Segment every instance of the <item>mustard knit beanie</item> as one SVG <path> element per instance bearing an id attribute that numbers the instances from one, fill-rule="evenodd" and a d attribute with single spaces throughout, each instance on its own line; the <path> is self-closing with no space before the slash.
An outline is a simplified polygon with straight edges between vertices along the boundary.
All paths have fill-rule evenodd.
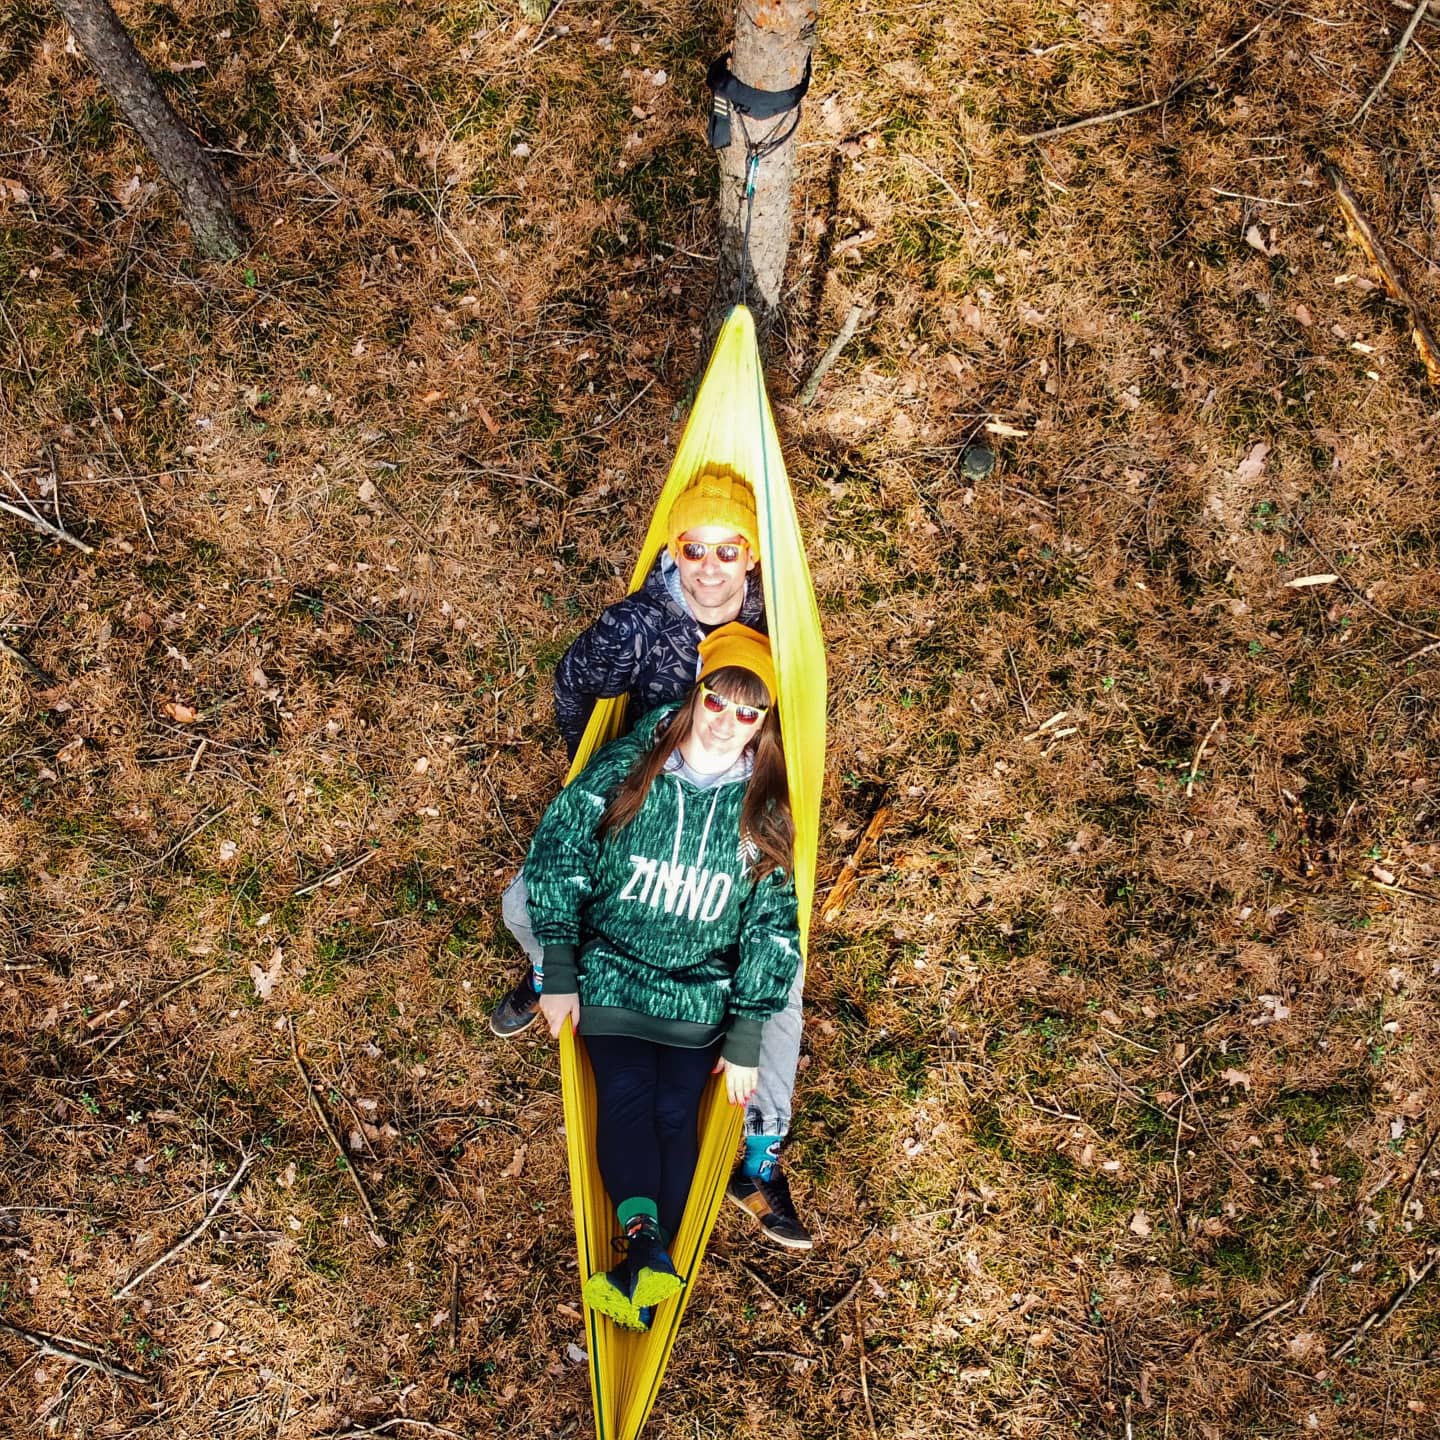
<path id="1" fill-rule="evenodd" d="M 701 661 L 700 680 L 719 670 L 732 666 L 747 670 L 758 677 L 768 689 L 772 703 L 778 698 L 776 675 L 769 642 L 765 635 L 735 620 L 716 628 L 698 645 Z"/>
<path id="2" fill-rule="evenodd" d="M 728 471 L 707 469 L 701 471 L 680 494 L 670 508 L 668 523 L 671 552 L 678 555 L 679 538 L 690 529 L 703 527 L 725 527 L 745 538 L 753 558 L 759 558 L 757 511 L 753 494 L 748 484 Z"/>

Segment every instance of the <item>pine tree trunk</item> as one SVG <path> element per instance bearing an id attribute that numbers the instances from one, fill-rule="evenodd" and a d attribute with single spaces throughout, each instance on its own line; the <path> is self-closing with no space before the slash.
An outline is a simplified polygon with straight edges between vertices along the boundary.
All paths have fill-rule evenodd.
<path id="1" fill-rule="evenodd" d="M 719 256 L 716 285 L 707 328 L 712 339 L 730 306 L 746 294 L 763 346 L 777 317 L 782 294 L 791 223 L 791 193 L 798 133 L 761 161 L 756 178 L 746 266 L 746 139 L 737 113 L 732 119 L 731 143 L 720 155 Z M 782 91 L 800 83 L 812 50 L 819 0 L 737 0 L 735 38 L 730 67 L 739 82 L 764 91 Z M 744 119 L 753 142 L 783 131 L 795 118 L 793 110 L 770 120 Z"/>
<path id="2" fill-rule="evenodd" d="M 175 190 L 199 251 L 207 257 L 232 259 L 246 248 L 248 238 L 231 208 L 229 196 L 218 170 L 172 109 L 157 82 L 107 0 L 56 0 L 57 7 L 98 76 L 140 137 L 159 169 Z"/>

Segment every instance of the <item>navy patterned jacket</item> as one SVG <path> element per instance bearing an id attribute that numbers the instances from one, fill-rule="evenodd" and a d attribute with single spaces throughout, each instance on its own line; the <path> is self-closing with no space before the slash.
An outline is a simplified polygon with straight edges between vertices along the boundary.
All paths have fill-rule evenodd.
<path id="1" fill-rule="evenodd" d="M 597 620 L 572 643 L 557 667 L 554 685 L 557 722 L 572 760 L 577 752 L 595 700 L 629 693 L 631 722 L 658 706 L 682 699 L 696 681 L 699 665 L 698 646 L 705 632 L 685 605 L 672 564 L 668 578 L 663 550 L 639 591 L 605 608 Z M 748 575 L 746 591 L 737 619 L 750 627 L 766 633 L 766 621 L 759 567 Z"/>

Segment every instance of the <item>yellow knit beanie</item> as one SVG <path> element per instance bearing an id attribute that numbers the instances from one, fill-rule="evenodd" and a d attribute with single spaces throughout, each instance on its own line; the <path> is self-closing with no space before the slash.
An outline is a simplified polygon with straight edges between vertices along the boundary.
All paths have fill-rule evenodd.
<path id="1" fill-rule="evenodd" d="M 759 558 L 757 512 L 753 492 L 746 482 L 729 471 L 711 468 L 700 471 L 673 503 L 669 511 L 668 523 L 671 552 L 677 555 L 681 536 L 691 529 L 703 527 L 726 527 L 745 539 L 754 558 Z"/>
<path id="2" fill-rule="evenodd" d="M 773 703 L 778 697 L 776 677 L 769 641 L 765 635 L 735 620 L 716 628 L 698 645 L 701 661 L 700 680 L 719 670 L 732 666 L 747 670 L 759 678 L 767 687 Z"/>

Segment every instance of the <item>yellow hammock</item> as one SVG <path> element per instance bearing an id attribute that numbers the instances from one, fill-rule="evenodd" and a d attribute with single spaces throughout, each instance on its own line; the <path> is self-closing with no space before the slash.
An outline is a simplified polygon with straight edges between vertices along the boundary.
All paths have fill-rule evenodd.
<path id="1" fill-rule="evenodd" d="M 764 384 L 753 319 L 746 307 L 736 306 L 725 320 L 631 578 L 631 592 L 639 589 L 668 537 L 666 521 L 671 504 L 702 467 L 727 467 L 751 484 L 757 506 L 767 623 L 778 682 L 778 703 L 796 833 L 794 860 L 803 965 L 813 898 L 825 748 L 826 671 L 818 611 L 792 497 Z M 650 1413 L 728 1181 L 743 1120 L 741 1109 L 728 1105 L 719 1076 L 707 1086 L 700 1113 L 701 1154 L 684 1216 L 670 1253 L 687 1286 L 676 1299 L 657 1308 L 652 1329 L 643 1334 L 622 1330 L 586 1305 L 584 1313 L 597 1440 L 635 1440 Z M 595 1091 L 588 1060 L 567 1023 L 561 1039 L 561 1075 L 580 1280 L 615 1264 L 618 1223 L 600 1176 L 594 1152 Z M 626 701 L 624 697 L 597 702 L 568 778 L 574 778 L 599 747 L 622 728 Z"/>

